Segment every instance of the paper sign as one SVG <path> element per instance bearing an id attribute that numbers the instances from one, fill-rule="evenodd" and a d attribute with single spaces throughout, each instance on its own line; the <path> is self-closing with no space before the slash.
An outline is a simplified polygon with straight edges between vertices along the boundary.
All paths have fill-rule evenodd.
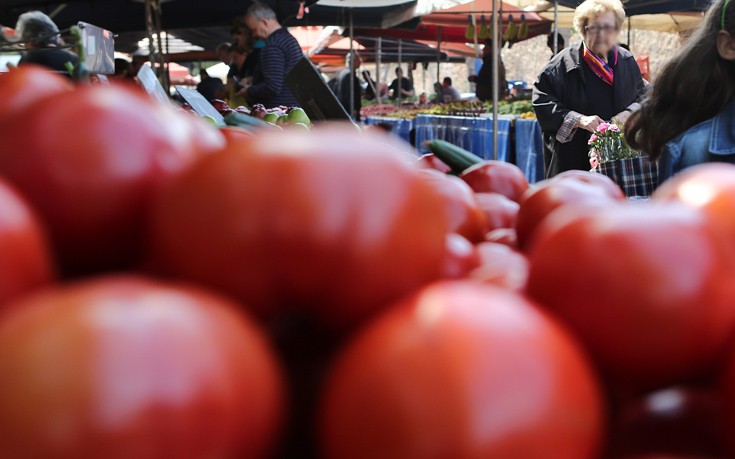
<path id="1" fill-rule="evenodd" d="M 223 116 L 213 107 L 211 103 L 204 98 L 198 91 L 182 86 L 176 86 L 176 90 L 181 96 L 192 108 L 200 117 L 209 116 L 215 120 L 218 126 L 225 126 L 225 122 Z"/>
<path id="2" fill-rule="evenodd" d="M 147 65 L 142 65 L 137 75 L 137 77 L 141 85 L 149 95 L 164 104 L 170 105 L 170 101 L 168 96 L 150 66 L 146 64 Z"/>
<path id="3" fill-rule="evenodd" d="M 80 22 L 78 24 L 82 34 L 82 43 L 85 49 L 85 63 L 90 73 L 103 74 L 114 74 L 114 41 L 113 34 L 109 31 L 88 23 Z"/>

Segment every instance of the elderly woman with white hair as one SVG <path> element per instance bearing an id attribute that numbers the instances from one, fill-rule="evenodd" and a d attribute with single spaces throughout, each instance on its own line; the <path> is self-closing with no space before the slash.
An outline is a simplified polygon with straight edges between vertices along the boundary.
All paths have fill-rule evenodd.
<path id="1" fill-rule="evenodd" d="M 24 44 L 26 50 L 18 65 L 33 64 L 43 66 L 53 70 L 67 74 L 67 63 L 76 64 L 79 58 L 73 53 L 63 48 L 59 28 L 47 15 L 39 11 L 32 11 L 20 15 L 16 28 L 16 34 Z"/>
<path id="2" fill-rule="evenodd" d="M 533 105 L 543 132 L 543 141 L 546 176 L 551 177 L 567 170 L 590 170 L 587 141 L 601 123 L 614 121 L 623 125 L 632 112 L 638 108 L 645 89 L 645 84 L 636 61 L 630 52 L 618 46 L 618 36 L 626 15 L 620 0 L 587 0 L 576 9 L 574 23 L 583 40 L 579 45 L 568 47 L 554 57 L 541 72 L 534 86 L 533 95 Z"/>

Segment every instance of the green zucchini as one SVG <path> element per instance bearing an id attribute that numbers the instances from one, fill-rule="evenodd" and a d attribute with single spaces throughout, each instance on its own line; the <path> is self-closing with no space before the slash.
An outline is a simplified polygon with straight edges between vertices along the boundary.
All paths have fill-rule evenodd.
<path id="1" fill-rule="evenodd" d="M 458 175 L 470 167 L 483 161 L 483 159 L 470 152 L 443 140 L 431 140 L 425 144 L 435 156 L 450 167 L 453 174 Z"/>
<path id="2" fill-rule="evenodd" d="M 272 128 L 273 126 L 266 122 L 256 117 L 236 112 L 233 112 L 224 117 L 224 120 L 227 125 L 239 127 L 248 130 L 252 130 L 262 128 Z"/>

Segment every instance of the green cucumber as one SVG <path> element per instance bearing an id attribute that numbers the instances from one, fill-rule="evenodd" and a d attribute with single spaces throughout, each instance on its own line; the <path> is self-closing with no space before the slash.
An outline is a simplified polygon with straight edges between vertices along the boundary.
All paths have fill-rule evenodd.
<path id="1" fill-rule="evenodd" d="M 436 157 L 449 166 L 453 174 L 458 175 L 467 169 L 474 165 L 484 161 L 483 159 L 470 152 L 443 140 L 431 140 L 425 144 Z"/>

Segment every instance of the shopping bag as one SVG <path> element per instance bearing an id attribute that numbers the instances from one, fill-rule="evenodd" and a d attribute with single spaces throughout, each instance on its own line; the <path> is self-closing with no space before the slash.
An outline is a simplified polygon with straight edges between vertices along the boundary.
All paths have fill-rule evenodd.
<path id="1" fill-rule="evenodd" d="M 658 183 L 658 164 L 649 160 L 644 156 L 639 157 L 619 159 L 598 164 L 592 171 L 606 175 L 622 188 L 627 197 L 640 196 L 649 196 L 653 193 Z"/>

